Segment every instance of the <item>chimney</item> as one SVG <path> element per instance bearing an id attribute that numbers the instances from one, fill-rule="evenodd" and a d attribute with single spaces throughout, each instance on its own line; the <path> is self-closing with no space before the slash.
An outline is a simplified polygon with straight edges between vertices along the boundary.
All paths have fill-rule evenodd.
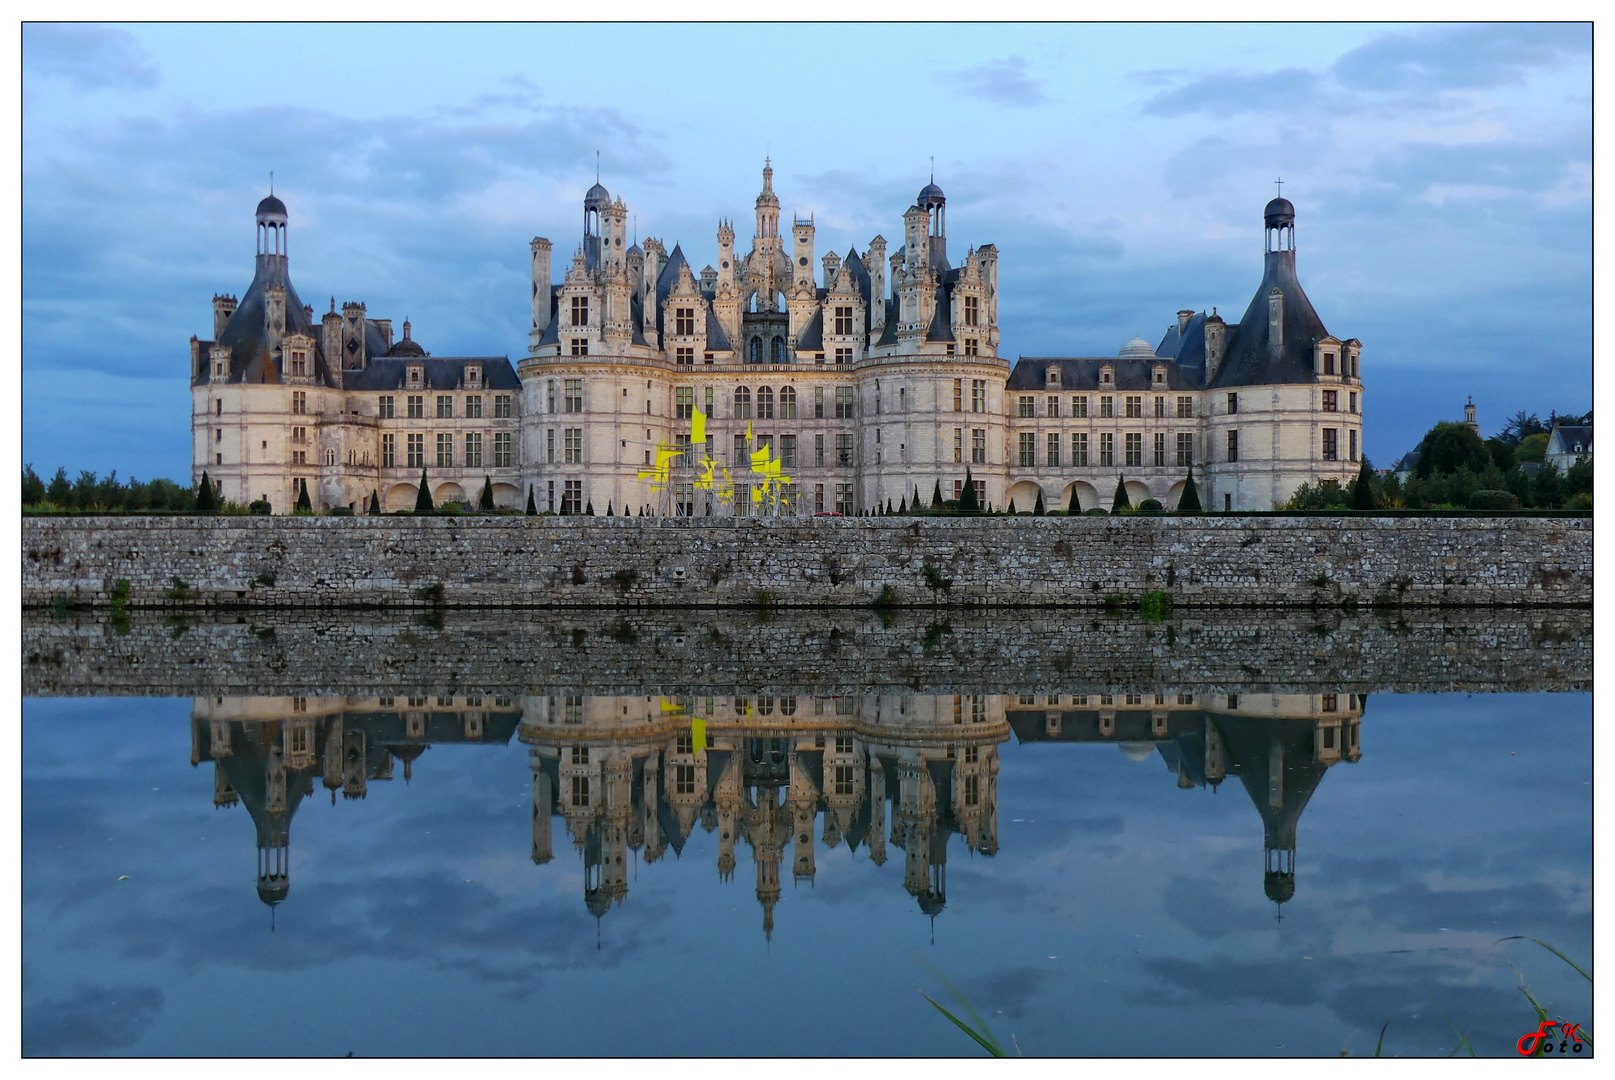
<path id="1" fill-rule="evenodd" d="M 213 337 L 215 341 L 219 340 L 237 307 L 237 299 L 233 295 L 217 294 L 213 297 L 214 317 L 214 326 Z"/>
<path id="2" fill-rule="evenodd" d="M 552 294 L 551 267 L 551 242 L 541 237 L 536 237 L 531 241 L 532 293 L 532 330 L 531 342 L 534 347 L 549 325 Z"/>
<path id="3" fill-rule="evenodd" d="M 1205 346 L 1205 385 L 1209 386 L 1213 383 L 1223 363 L 1226 337 L 1226 325 L 1214 309 L 1204 324 Z"/>
<path id="4" fill-rule="evenodd" d="M 1276 286 L 1269 292 L 1269 347 L 1272 355 L 1277 356 L 1283 351 L 1283 292 Z"/>
<path id="5" fill-rule="evenodd" d="M 1177 323 L 1180 336 L 1185 332 L 1190 321 L 1194 313 L 1192 310 L 1179 310 L 1177 313 Z"/>

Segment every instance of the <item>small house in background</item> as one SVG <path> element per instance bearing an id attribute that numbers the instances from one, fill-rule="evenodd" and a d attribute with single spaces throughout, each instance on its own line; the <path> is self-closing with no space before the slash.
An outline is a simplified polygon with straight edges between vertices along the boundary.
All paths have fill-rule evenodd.
<path id="1" fill-rule="evenodd" d="M 1592 457 L 1592 443 L 1593 429 L 1590 423 L 1583 425 L 1566 425 L 1556 422 L 1551 430 L 1547 447 L 1544 456 L 1544 461 L 1554 464 L 1562 474 L 1579 461 L 1590 461 Z"/>

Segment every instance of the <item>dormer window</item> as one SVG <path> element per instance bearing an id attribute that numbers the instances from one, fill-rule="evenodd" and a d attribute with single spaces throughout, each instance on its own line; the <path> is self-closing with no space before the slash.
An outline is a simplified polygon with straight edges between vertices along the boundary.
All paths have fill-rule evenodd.
<path id="1" fill-rule="evenodd" d="M 1107 365 L 1101 369 L 1100 376 L 1100 383 L 1103 385 L 1113 385 L 1114 381 L 1114 369 Z"/>
<path id="2" fill-rule="evenodd" d="M 1335 354 L 1332 352 L 1324 352 L 1322 358 L 1323 370 L 1322 374 L 1331 376 L 1336 374 L 1336 367 Z"/>
<path id="3" fill-rule="evenodd" d="M 482 369 L 480 364 L 471 364 L 466 366 L 465 377 L 466 385 L 473 388 L 480 387 L 482 383 Z"/>
<path id="4" fill-rule="evenodd" d="M 1153 382 L 1155 386 L 1165 387 L 1167 380 L 1167 373 L 1165 367 L 1155 367 L 1153 374 Z"/>
<path id="5" fill-rule="evenodd" d="M 1046 369 L 1046 388 L 1051 389 L 1059 389 L 1061 386 L 1061 370 L 1058 366 L 1052 365 Z"/>
<path id="6" fill-rule="evenodd" d="M 422 387 L 424 380 L 424 370 L 422 366 L 411 365 L 407 370 L 408 387 L 413 388 L 418 388 Z"/>
<path id="7" fill-rule="evenodd" d="M 290 352 L 289 369 L 289 374 L 295 377 L 307 377 L 310 373 L 308 369 L 308 356 L 303 350 L 294 350 Z"/>

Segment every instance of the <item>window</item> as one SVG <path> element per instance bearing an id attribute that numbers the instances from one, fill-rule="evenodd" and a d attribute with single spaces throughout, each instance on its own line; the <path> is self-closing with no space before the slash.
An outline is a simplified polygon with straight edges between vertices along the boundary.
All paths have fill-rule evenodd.
<path id="1" fill-rule="evenodd" d="M 563 431 L 564 453 L 564 464 L 579 464 L 583 462 L 582 429 L 568 428 Z"/>
<path id="2" fill-rule="evenodd" d="M 583 338 L 574 338 L 570 340 L 570 355 L 575 356 L 585 356 L 589 355 L 589 344 L 587 339 Z"/>
<path id="3" fill-rule="evenodd" d="M 571 776 L 572 802 L 573 807 L 588 807 L 590 803 L 589 777 L 578 775 Z M 575 303 L 577 298 L 573 298 Z"/>
<path id="4" fill-rule="evenodd" d="M 696 771 L 694 765 L 686 764 L 676 764 L 675 769 L 675 793 L 681 795 L 694 795 L 696 786 Z"/>
<path id="5" fill-rule="evenodd" d="M 546 435 L 546 460 L 548 464 L 554 464 L 556 460 L 555 453 L 555 433 L 554 429 L 547 429 L 545 433 Z"/>
<path id="6" fill-rule="evenodd" d="M 1112 396 L 1108 395 L 1101 395 L 1100 400 L 1100 414 L 1101 418 L 1110 418 L 1114 417 L 1114 400 Z"/>
<path id="7" fill-rule="evenodd" d="M 1177 405 L 1176 414 L 1178 418 L 1193 418 L 1194 414 L 1194 400 L 1192 396 L 1183 395 L 1177 397 Z"/>
<path id="8" fill-rule="evenodd" d="M 1019 410 L 1019 417 L 1028 418 L 1035 416 L 1035 398 L 1031 395 L 1021 395 L 1018 400 Z"/>
<path id="9" fill-rule="evenodd" d="M 1021 467 L 1034 467 L 1036 463 L 1035 434 L 1030 432 L 1024 432 L 1019 434 L 1019 459 Z"/>
<path id="10" fill-rule="evenodd" d="M 1107 367 L 1101 370 L 1100 381 L 1102 385 L 1109 385 L 1113 383 L 1113 371 Z"/>
<path id="11" fill-rule="evenodd" d="M 815 504 L 814 513 L 825 513 L 824 490 L 824 484 L 815 484 Z"/>
<path id="12" fill-rule="evenodd" d="M 675 335 L 684 336 L 691 336 L 695 334 L 695 314 L 693 308 L 680 307 L 675 310 Z"/>
<path id="13" fill-rule="evenodd" d="M 815 435 L 815 451 L 816 457 L 815 462 L 816 466 L 823 467 L 825 464 L 825 435 L 821 433 Z"/>
<path id="14" fill-rule="evenodd" d="M 1323 374 L 1332 376 L 1335 375 L 1335 354 L 1331 352 L 1325 352 L 1322 357 L 1323 361 Z"/>
<path id="15" fill-rule="evenodd" d="M 962 463 L 963 459 L 963 429 L 954 429 L 953 438 L 953 461 L 956 463 Z"/>
<path id="16" fill-rule="evenodd" d="M 798 419 L 797 405 L 798 401 L 797 392 L 793 386 L 785 386 L 779 390 L 779 419 Z"/>
<path id="17" fill-rule="evenodd" d="M 297 465 L 307 465 L 307 450 L 298 450 L 291 453 L 292 464 Z"/>
<path id="18" fill-rule="evenodd" d="M 1084 418 L 1088 417 L 1088 398 L 1085 396 L 1073 396 L 1071 402 L 1072 416 L 1075 418 Z"/>
<path id="19" fill-rule="evenodd" d="M 854 792 L 854 771 L 852 766 L 846 765 L 837 765 L 834 772 L 835 794 L 839 796 L 851 796 Z M 842 741 L 838 738 L 838 744 Z"/>
<path id="20" fill-rule="evenodd" d="M 844 515 L 849 515 L 854 512 L 852 494 L 852 486 L 849 482 L 836 485 L 835 506 L 835 512 Z"/>
<path id="21" fill-rule="evenodd" d="M 1125 434 L 1125 464 L 1129 467 L 1141 467 L 1143 455 L 1142 446 L 1142 433 L 1130 432 Z"/>
<path id="22" fill-rule="evenodd" d="M 581 379 L 565 379 L 564 384 L 564 411 L 568 413 L 581 413 L 583 409 L 583 392 Z"/>
<path id="23" fill-rule="evenodd" d="M 579 513 L 583 510 L 582 487 L 582 480 L 565 480 L 564 485 L 561 513 Z"/>
<path id="24" fill-rule="evenodd" d="M 1089 451 L 1089 442 L 1087 433 L 1073 433 L 1071 437 L 1071 466 L 1076 467 L 1086 467 L 1089 463 L 1088 459 Z"/>
<path id="25" fill-rule="evenodd" d="M 407 399 L 407 417 L 413 419 L 419 419 L 424 417 L 424 397 L 421 395 L 410 395 Z"/>
<path id="26" fill-rule="evenodd" d="M 1166 467 L 1166 434 L 1162 432 L 1156 432 L 1153 439 L 1153 464 L 1157 467 Z"/>
<path id="27" fill-rule="evenodd" d="M 751 415 L 751 392 L 749 388 L 742 386 L 735 389 L 733 393 L 733 417 L 737 419 L 749 419 Z"/>
<path id="28" fill-rule="evenodd" d="M 1108 433 L 1100 433 L 1100 442 L 1099 465 L 1103 467 L 1114 466 L 1114 434 Z"/>
<path id="29" fill-rule="evenodd" d="M 469 418 L 481 418 L 483 414 L 482 409 L 482 399 L 480 395 L 467 395 L 465 403 L 465 416 Z"/>
<path id="30" fill-rule="evenodd" d="M 307 429 L 304 427 L 292 427 L 291 440 L 295 443 L 307 443 Z"/>
<path id="31" fill-rule="evenodd" d="M 1049 395 L 1046 400 L 1046 416 L 1050 418 L 1059 418 L 1059 397 L 1055 395 Z"/>
<path id="32" fill-rule="evenodd" d="M 840 419 L 855 418 L 856 414 L 854 391 L 853 387 L 839 386 L 835 388 L 835 418 Z"/>
<path id="33" fill-rule="evenodd" d="M 573 296 L 570 301 L 571 313 L 571 325 L 578 327 L 587 326 L 589 319 L 589 298 L 584 296 Z"/>
<path id="34" fill-rule="evenodd" d="M 1227 393 L 1227 414 L 1238 414 L 1238 393 Z"/>
<path id="35" fill-rule="evenodd" d="M 972 407 L 971 411 L 979 413 L 986 411 L 986 380 L 971 380 Z"/>
<path id="36" fill-rule="evenodd" d="M 307 393 L 302 391 L 294 391 L 292 394 L 292 412 L 295 414 L 303 414 L 307 413 Z"/>
<path id="37" fill-rule="evenodd" d="M 1358 460 L 1358 433 L 1355 429 L 1349 430 L 1349 460 L 1354 462 Z"/>
<path id="38" fill-rule="evenodd" d="M 447 395 L 439 395 L 436 399 L 436 418 L 452 418 L 452 397 Z"/>
<path id="39" fill-rule="evenodd" d="M 409 468 L 424 466 L 424 435 L 417 433 L 407 435 L 407 459 L 406 463 Z"/>
<path id="40" fill-rule="evenodd" d="M 694 359 L 694 347 L 681 347 L 675 348 L 675 360 L 677 366 L 682 366 L 693 367 Z"/>
<path id="41" fill-rule="evenodd" d="M 1238 430 L 1231 430 L 1227 432 L 1227 462 L 1238 462 Z"/>
<path id="42" fill-rule="evenodd" d="M 758 419 L 774 419 L 774 394 L 772 388 L 765 386 L 757 388 L 756 397 L 756 415 Z"/>
<path id="43" fill-rule="evenodd" d="M 395 414 L 394 403 L 394 397 L 391 395 L 384 395 L 378 398 L 378 410 L 377 414 L 379 418 L 394 418 Z"/>
<path id="44" fill-rule="evenodd" d="M 1176 436 L 1176 466 L 1185 467 L 1193 465 L 1193 434 L 1188 432 L 1179 432 Z"/>
<path id="45" fill-rule="evenodd" d="M 1333 390 L 1326 390 L 1322 392 L 1322 411 L 1329 412 L 1338 412 L 1338 392 Z"/>
<path id="46" fill-rule="evenodd" d="M 1323 440 L 1322 458 L 1327 461 L 1333 461 L 1338 459 L 1338 430 L 1333 428 L 1324 428 L 1322 432 Z"/>
<path id="47" fill-rule="evenodd" d="M 482 454 L 483 446 L 481 433 L 475 432 L 470 432 L 465 434 L 465 447 L 464 464 L 466 468 L 482 468 Z"/>
<path id="48" fill-rule="evenodd" d="M 968 357 L 974 357 L 979 355 L 979 340 L 976 338 L 966 338 L 964 342 L 964 355 Z"/>
<path id="49" fill-rule="evenodd" d="M 985 464 L 987 460 L 986 430 L 982 429 L 972 429 L 972 464 Z"/>
<path id="50" fill-rule="evenodd" d="M 849 306 L 837 306 L 834 312 L 834 334 L 839 335 L 853 335 L 853 308 Z"/>
<path id="51" fill-rule="evenodd" d="M 780 337 L 776 336 L 771 339 L 770 356 L 770 362 L 776 364 L 783 363 L 786 361 L 784 340 Z"/>
<path id="52" fill-rule="evenodd" d="M 694 407 L 694 387 L 680 387 L 675 389 L 675 419 L 692 419 Z"/>
<path id="53" fill-rule="evenodd" d="M 964 299 L 964 325 L 971 326 L 979 326 L 979 298 L 967 295 Z"/>
<path id="54" fill-rule="evenodd" d="M 834 354 L 834 361 L 836 365 L 841 366 L 852 363 L 854 358 L 852 347 L 836 347 Z"/>
<path id="55" fill-rule="evenodd" d="M 1350 392 L 1348 395 L 1348 411 L 1354 414 L 1358 412 L 1358 396 L 1356 392 Z"/>
<path id="56" fill-rule="evenodd" d="M 782 468 L 794 469 L 797 464 L 797 435 L 781 435 L 780 456 Z"/>
<path id="57" fill-rule="evenodd" d="M 854 464 L 854 454 L 853 435 L 849 433 L 838 433 L 836 437 L 836 465 L 841 466 L 850 466 Z"/>
<path id="58" fill-rule="evenodd" d="M 395 467 L 395 435 L 388 433 L 381 436 L 381 466 L 385 468 Z"/>
<path id="59" fill-rule="evenodd" d="M 1125 414 L 1127 418 L 1142 418 L 1142 395 L 1127 395 L 1125 398 Z"/>
<path id="60" fill-rule="evenodd" d="M 555 380 L 552 379 L 547 382 L 547 411 L 552 414 L 556 412 Z"/>
<path id="61" fill-rule="evenodd" d="M 453 466 L 453 434 L 446 432 L 437 433 L 436 442 L 436 464 L 438 468 L 448 468 Z"/>
<path id="62" fill-rule="evenodd" d="M 814 418 L 821 419 L 825 417 L 825 387 L 815 387 L 815 394 Z"/>
<path id="63" fill-rule="evenodd" d="M 305 353 L 297 350 L 290 353 L 290 374 L 294 376 L 305 377 L 309 375 L 307 358 Z"/>
<path id="64" fill-rule="evenodd" d="M 1157 418 L 1166 418 L 1165 404 L 1166 398 L 1161 395 L 1154 396 L 1154 416 Z"/>
<path id="65" fill-rule="evenodd" d="M 1046 447 L 1046 465 L 1050 467 L 1057 467 L 1060 463 L 1060 435 L 1052 432 L 1047 434 Z"/>
<path id="66" fill-rule="evenodd" d="M 494 418 L 510 418 L 512 410 L 512 394 L 495 394 L 494 399 Z"/>
<path id="67" fill-rule="evenodd" d="M 963 412 L 963 379 L 953 379 L 953 411 L 958 412 Z"/>

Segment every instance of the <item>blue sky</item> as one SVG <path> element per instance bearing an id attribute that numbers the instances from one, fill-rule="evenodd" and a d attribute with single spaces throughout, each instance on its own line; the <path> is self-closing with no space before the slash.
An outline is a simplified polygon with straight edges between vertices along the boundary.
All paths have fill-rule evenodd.
<path id="1" fill-rule="evenodd" d="M 1586 25 L 628 26 L 26 26 L 23 36 L 23 313 L 24 459 L 37 467 L 183 477 L 189 469 L 187 339 L 211 334 L 211 295 L 243 292 L 252 274 L 252 211 L 271 173 L 290 211 L 291 275 L 306 303 L 363 300 L 373 317 L 407 318 L 432 353 L 520 355 L 526 346 L 529 238 L 549 236 L 561 261 L 575 244 L 598 150 L 604 184 L 627 201 L 640 235 L 680 242 L 696 267 L 713 260 L 717 217 L 732 216 L 745 247 L 763 156 L 772 155 L 783 212 L 816 215 L 820 251 L 894 238 L 934 155 L 953 245 L 999 246 L 1003 355 L 1112 354 L 1135 333 L 1156 341 L 1179 307 L 1242 313 L 1260 277 L 1260 211 L 1280 175 L 1297 209 L 1300 278 L 1331 333 L 1364 341 L 1366 451 L 1385 466 L 1473 394 L 1488 435 L 1513 411 L 1591 408 L 1591 31 Z"/>

